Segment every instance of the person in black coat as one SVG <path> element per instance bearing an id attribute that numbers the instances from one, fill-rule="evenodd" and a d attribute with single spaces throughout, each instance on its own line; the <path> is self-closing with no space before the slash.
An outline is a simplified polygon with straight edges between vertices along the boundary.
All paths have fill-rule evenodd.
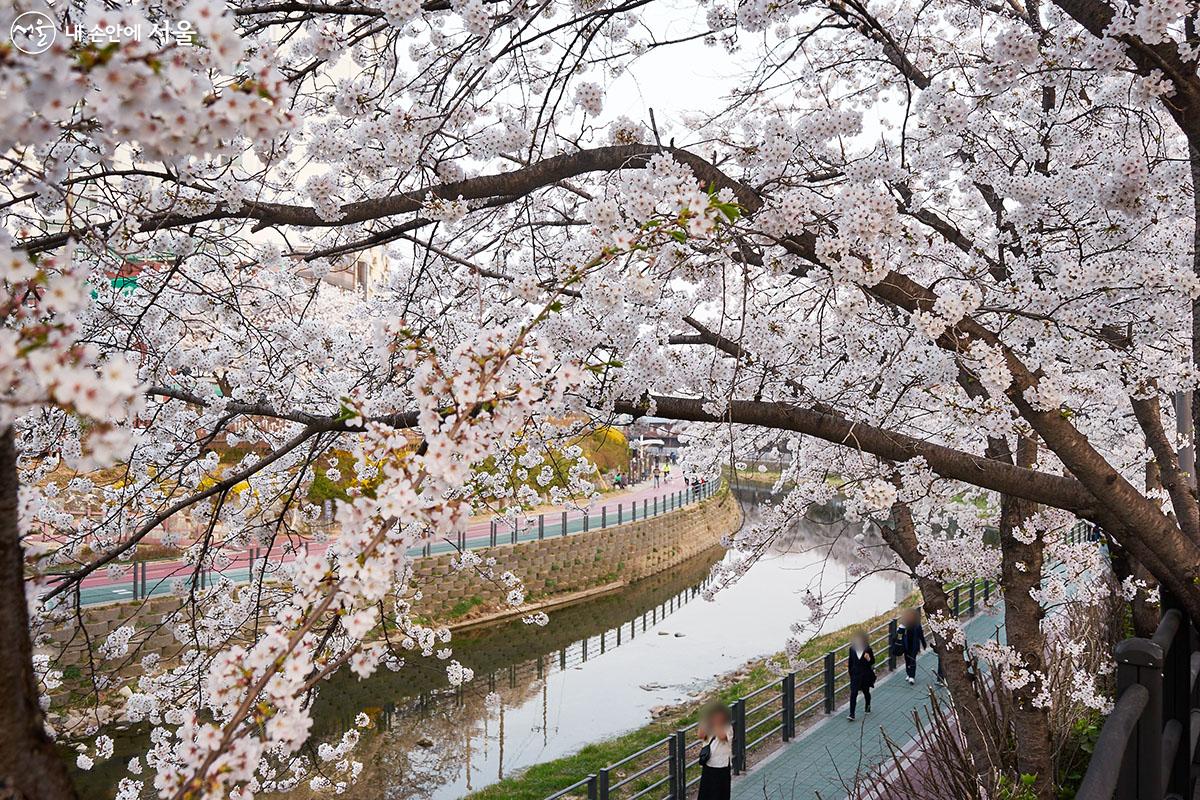
<path id="1" fill-rule="evenodd" d="M 906 609 L 902 614 L 895 641 L 893 645 L 895 654 L 904 656 L 907 680 L 910 685 L 915 683 L 917 656 L 927 645 L 918 613 L 916 609 Z"/>
<path id="2" fill-rule="evenodd" d="M 860 630 L 852 634 L 848 658 L 848 670 L 850 682 L 850 704 L 848 720 L 855 721 L 858 693 L 862 693 L 864 700 L 864 713 L 871 713 L 871 689 L 875 685 L 876 677 L 874 669 L 875 656 L 865 633 Z"/>

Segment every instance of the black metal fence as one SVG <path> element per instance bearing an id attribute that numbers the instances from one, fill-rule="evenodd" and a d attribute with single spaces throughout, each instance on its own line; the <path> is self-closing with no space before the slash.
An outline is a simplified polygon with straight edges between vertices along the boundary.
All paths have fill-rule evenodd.
<path id="1" fill-rule="evenodd" d="M 1151 639 L 1133 637 L 1123 641 L 1114 649 L 1117 668 L 1117 698 L 1112 711 L 1101 730 L 1088 769 L 1076 797 L 1080 800 L 1192 800 L 1197 794 L 1196 744 L 1200 728 L 1200 696 L 1197 685 L 1200 663 L 1195 625 L 1164 591 L 1162 619 Z"/>
<path id="2" fill-rule="evenodd" d="M 475 549 L 569 535 L 647 519 L 670 513 L 714 496 L 720 489 L 720 480 L 699 480 L 679 488 L 652 496 L 614 503 L 603 503 L 596 512 L 585 509 L 569 512 L 565 510 L 538 514 L 536 518 L 528 517 L 523 527 L 513 520 L 498 518 L 491 521 L 489 535 L 468 537 L 465 532 L 459 535 L 457 546 L 460 550 Z M 409 554 L 427 556 L 448 550 L 447 546 L 428 543 L 420 550 L 414 549 Z"/>
<path id="3" fill-rule="evenodd" d="M 781 678 L 733 701 L 731 708 L 733 719 L 732 766 L 735 774 L 746 771 L 750 756 L 796 738 L 799 724 L 832 713 L 849 695 L 849 680 L 837 654 L 847 652 L 848 644 L 807 663 Z M 694 722 L 548 796 L 546 800 L 583 796 L 591 800 L 685 800 L 700 778 L 699 751 L 702 745 L 695 733 L 698 723 Z M 990 599 L 996 585 L 986 580 L 948 587 L 955 616 L 974 616 Z M 866 631 L 873 650 L 885 645 L 887 671 L 895 671 L 898 662 L 889 645 L 897 633 L 898 619 L 893 618 Z"/>

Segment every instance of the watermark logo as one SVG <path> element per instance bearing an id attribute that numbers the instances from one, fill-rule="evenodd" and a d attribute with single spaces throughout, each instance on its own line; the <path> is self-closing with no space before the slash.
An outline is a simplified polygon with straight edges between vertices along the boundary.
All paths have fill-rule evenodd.
<path id="1" fill-rule="evenodd" d="M 10 28 L 10 36 L 14 46 L 22 52 L 33 55 L 45 52 L 52 46 L 57 33 L 54 22 L 47 14 L 39 11 L 28 11 L 17 16 Z"/>

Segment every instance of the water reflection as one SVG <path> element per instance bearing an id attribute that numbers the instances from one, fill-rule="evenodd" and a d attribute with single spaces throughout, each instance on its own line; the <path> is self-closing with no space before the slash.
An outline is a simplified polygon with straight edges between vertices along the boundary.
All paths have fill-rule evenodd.
<path id="1" fill-rule="evenodd" d="M 605 699 L 579 694 L 580 675 L 592 681 L 620 651 L 642 648 L 644 639 L 655 637 L 688 607 L 707 605 L 700 595 L 712 564 L 725 554 L 717 547 L 668 573 L 643 580 L 616 594 L 555 611 L 550 625 L 539 628 L 518 622 L 455 635 L 455 657 L 476 672 L 475 681 L 457 689 L 446 688 L 443 674 L 426 661 L 413 663 L 413 668 L 359 682 L 346 673 L 323 689 L 316 710 L 315 739 L 332 739 L 348 726 L 357 712 L 365 708 L 378 721 L 378 735 L 364 737 L 354 756 L 364 762 L 367 779 L 356 788 L 356 796 L 366 798 L 455 798 L 502 778 L 514 769 L 566 753 L 598 737 L 588 731 L 608 731 L 610 726 L 574 722 L 571 710 L 578 698 L 587 707 Z M 488 708 L 486 698 L 494 692 L 500 699 L 499 707 Z M 646 677 L 653 677 L 654 669 L 645 668 Z"/>
<path id="2" fill-rule="evenodd" d="M 742 581 L 719 592 L 712 603 L 699 596 L 712 562 L 725 555 L 719 551 L 694 560 L 667 574 L 635 584 L 619 594 L 555 612 L 546 629 L 514 624 L 456 636 L 456 657 L 476 671 L 476 681 L 459 690 L 446 689 L 440 674 L 407 671 L 362 682 L 343 676 L 323 691 L 318 707 L 318 738 L 335 738 L 361 708 L 370 707 L 380 723 L 377 735 L 365 737 L 355 756 L 365 763 L 365 780 L 355 789 L 355 796 L 370 799 L 426 798 L 433 800 L 455 799 L 529 766 L 574 752 L 586 744 L 628 731 L 650 721 L 653 708 L 685 701 L 712 686 L 716 678 L 751 659 L 779 651 L 792 623 L 808 614 L 801 599 L 808 589 L 829 591 L 856 581 L 848 567 L 857 548 L 845 523 L 809 520 L 796 524 Z M 826 631 L 888 611 L 912 589 L 906 580 L 881 573 L 864 577 L 825 622 Z M 493 692 L 500 696 L 500 707 L 488 707 L 486 697 Z"/>

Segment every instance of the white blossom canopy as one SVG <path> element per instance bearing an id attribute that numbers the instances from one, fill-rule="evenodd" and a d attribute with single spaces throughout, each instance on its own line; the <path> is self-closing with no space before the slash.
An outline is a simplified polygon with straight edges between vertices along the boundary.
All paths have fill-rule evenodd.
<path id="1" fill-rule="evenodd" d="M 1200 613 L 1200 528 L 1187 401 L 1197 382 L 1196 177 L 1200 116 L 1195 5 L 1176 0 L 1017 2 L 627 2 L 158 0 L 136 5 L 67 2 L 45 9 L 61 33 L 45 53 L 0 44 L 4 313 L 0 363 L 10 492 L 22 491 L 3 556 L 29 588 L 34 642 L 71 613 L 81 580 L 101 569 L 119 571 L 149 533 L 181 513 L 201 531 L 188 553 L 202 567 L 258 542 L 302 543 L 317 512 L 305 493 L 342 449 L 375 488 L 338 507 L 342 533 L 328 551 L 283 564 L 252 593 L 221 585 L 191 599 L 184 619 L 196 647 L 181 666 L 147 663 L 124 713 L 157 727 L 146 774 L 122 782 L 128 798 L 150 785 L 163 797 L 247 797 L 309 778 L 303 755 L 312 688 L 343 664 L 364 676 L 409 657 L 446 658 L 452 680 L 469 678 L 443 647 L 447 632 L 421 625 L 410 612 L 408 545 L 459 530 L 473 512 L 591 496 L 595 477 L 568 442 L 592 422 L 648 413 L 703 425 L 688 468 L 713 473 L 724 460 L 774 449 L 788 458 L 780 520 L 841 491 L 853 515 L 884 517 L 902 502 L 916 519 L 917 549 L 899 553 L 909 568 L 943 579 L 996 574 L 1002 557 L 980 537 L 999 506 L 952 500 L 1009 496 L 1050 508 L 1027 524 L 1041 535 L 1083 517 L 1101 525 L 1191 611 Z M 700 59 L 722 74 L 721 102 L 688 109 L 684 91 Z M 682 87 L 677 107 L 628 111 L 635 82 Z M 55 671 L 24 648 L 10 657 L 45 692 Z M 465 555 L 460 566 L 509 585 L 521 605 L 520 581 Z M 257 641 L 233 645 L 232 634 L 254 614 L 267 619 Z M 551 488 L 546 463 L 553 451 L 571 462 L 565 484 Z M 770 521 L 736 540 L 751 556 L 773 535 Z M 27 639 L 23 604 L 0 634 Z M 542 478 L 520 488 L 501 478 L 511 466 Z M 245 451 L 237 463 L 220 465 L 215 441 Z M 40 797 L 69 796 L 47 769 Z M 70 513 L 88 502 L 100 521 L 81 526 Z M 336 781 L 358 775 L 347 760 Z"/>

